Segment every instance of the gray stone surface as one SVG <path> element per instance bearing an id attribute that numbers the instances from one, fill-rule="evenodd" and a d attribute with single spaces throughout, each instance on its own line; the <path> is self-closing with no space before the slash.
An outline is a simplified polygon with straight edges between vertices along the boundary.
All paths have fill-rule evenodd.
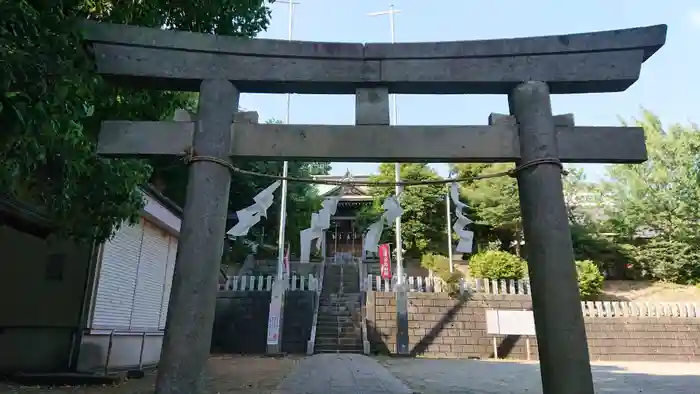
<path id="1" fill-rule="evenodd" d="M 390 125 L 389 98 L 388 89 L 384 87 L 378 88 L 358 88 L 355 95 L 356 99 L 355 116 L 356 120 L 355 125 Z"/>
<path id="2" fill-rule="evenodd" d="M 232 80 L 241 91 L 263 93 L 353 94 L 359 88 L 383 84 L 391 93 L 414 94 L 462 94 L 507 93 L 517 84 L 531 79 L 548 82 L 553 93 L 607 92 L 624 90 L 637 80 L 642 63 L 665 43 L 666 25 L 602 32 L 527 38 L 445 42 L 395 44 L 325 43 L 236 38 L 126 26 L 88 23 L 84 30 L 86 42 L 92 44 L 99 72 L 120 83 L 166 89 L 198 90 L 198 81 L 211 78 Z"/>
<path id="3" fill-rule="evenodd" d="M 533 311 L 542 369 L 543 390 L 544 394 L 593 394 L 593 389 L 584 321 L 580 308 L 580 299 L 567 211 L 564 198 L 560 167 L 551 162 L 537 165 L 518 172 L 517 177 L 524 236 L 527 247 L 528 265 L 532 294 Z M 527 82 L 517 87 L 509 97 L 510 112 L 517 120 L 520 140 L 521 164 L 542 159 L 559 159 L 557 136 L 548 86 L 541 82 Z"/>
<path id="4" fill-rule="evenodd" d="M 542 393 L 539 365 L 535 363 L 496 361 L 458 360 L 402 359 L 386 359 L 380 361 L 400 379 L 407 383 L 416 393 L 427 394 L 538 394 Z M 696 394 L 700 385 L 700 363 L 626 363 L 596 363 L 591 365 L 596 393 L 601 394 L 675 393 L 680 394 Z M 559 392 L 565 394 L 576 391 Z"/>
<path id="5" fill-rule="evenodd" d="M 412 390 L 394 376 L 375 360 L 364 355 L 352 354 L 318 354 L 301 361 L 294 371 L 281 382 L 274 394 L 413 394 Z"/>
<path id="6" fill-rule="evenodd" d="M 203 391 L 202 377 L 210 352 L 220 265 L 224 243 L 225 224 L 229 198 L 230 174 L 226 167 L 210 162 L 195 162 L 190 165 L 183 216 L 171 291 L 166 327 L 157 378 L 156 394 L 197 394 Z M 230 129 L 238 105 L 239 91 L 228 81 L 209 80 L 202 82 L 198 110 L 198 121 L 192 144 L 197 153 L 201 155 L 225 158 L 231 144 Z"/>
<path id="7" fill-rule="evenodd" d="M 448 162 L 511 162 L 520 158 L 516 124 L 507 122 L 498 122 L 491 126 L 429 126 L 333 125 L 237 124 L 230 155 L 248 159 L 299 160 L 309 161 L 328 158 L 333 161 L 354 162 L 380 162 L 384 161 L 417 162 L 431 161 Z M 641 163 L 647 158 L 643 129 L 636 127 L 561 127 L 557 128 L 559 153 L 562 161 L 570 163 Z M 98 149 L 99 154 L 114 156 L 181 155 L 190 146 L 195 122 L 151 122 L 107 121 L 102 124 Z"/>

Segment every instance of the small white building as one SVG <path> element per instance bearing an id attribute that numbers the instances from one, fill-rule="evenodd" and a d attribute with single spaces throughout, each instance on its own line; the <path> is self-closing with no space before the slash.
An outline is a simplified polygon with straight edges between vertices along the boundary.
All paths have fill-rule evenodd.
<path id="1" fill-rule="evenodd" d="M 68 372 L 101 372 L 105 370 L 133 369 L 156 364 L 159 360 L 167 313 L 181 220 L 181 209 L 151 188 L 143 188 L 143 194 L 146 201 L 139 223 L 132 225 L 124 224 L 111 240 L 101 245 L 83 245 L 52 239 L 49 223 L 29 207 L 11 199 L 0 198 L 0 293 L 0 373 L 25 372 L 45 373 Z"/>
<path id="2" fill-rule="evenodd" d="M 155 364 L 159 361 L 161 345 L 165 327 L 181 221 L 179 209 L 164 203 L 152 194 L 145 193 L 146 203 L 139 222 L 134 225 L 123 225 L 112 239 L 99 247 L 97 263 L 86 318 L 88 325 L 82 336 L 77 366 L 77 371 L 90 371 L 107 366 L 111 369 L 125 369 Z"/>

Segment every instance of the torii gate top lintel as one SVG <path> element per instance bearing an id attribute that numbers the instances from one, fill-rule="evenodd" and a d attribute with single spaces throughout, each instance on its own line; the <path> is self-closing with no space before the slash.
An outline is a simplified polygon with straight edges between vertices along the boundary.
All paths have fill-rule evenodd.
<path id="1" fill-rule="evenodd" d="M 200 81 L 207 79 L 226 79 L 234 83 L 240 92 L 271 93 L 354 94 L 358 88 L 382 85 L 391 93 L 408 94 L 507 94 L 519 83 L 532 80 L 546 82 L 552 94 L 607 92 L 624 91 L 638 79 L 641 64 L 665 44 L 667 26 L 663 25 L 589 33 L 522 38 L 442 42 L 400 43 L 336 43 L 251 39 L 122 25 L 86 22 L 83 29 L 85 40 L 94 51 L 99 73 L 125 84 L 161 89 L 199 91 Z"/>

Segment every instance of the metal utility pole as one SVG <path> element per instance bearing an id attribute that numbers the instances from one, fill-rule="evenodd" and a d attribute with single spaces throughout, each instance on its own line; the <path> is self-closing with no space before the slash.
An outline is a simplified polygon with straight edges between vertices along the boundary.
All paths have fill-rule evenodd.
<path id="1" fill-rule="evenodd" d="M 396 244 L 395 250 L 396 252 L 396 267 L 397 284 L 401 284 L 404 278 L 404 274 L 402 254 L 402 244 L 401 221 L 400 217 L 395 220 Z M 367 16 L 376 16 L 389 15 L 391 44 L 395 44 L 395 26 L 394 15 L 402 11 L 401 10 L 395 9 L 393 4 L 391 4 L 388 10 L 376 12 L 368 13 Z M 397 108 L 396 95 L 393 94 L 389 97 L 391 98 L 393 125 L 398 124 L 398 112 Z M 401 178 L 400 172 L 401 164 L 397 162 L 395 165 L 395 182 L 400 182 Z M 402 187 L 398 185 L 395 188 L 395 192 L 397 199 L 398 199 L 402 191 Z"/>
<path id="2" fill-rule="evenodd" d="M 452 241 L 452 234 L 451 211 L 451 197 L 450 193 L 449 188 L 446 194 L 446 209 L 447 239 L 448 249 L 449 269 L 450 273 L 454 272 L 453 262 Z"/>
<path id="3" fill-rule="evenodd" d="M 285 241 L 285 235 L 287 211 L 287 199 L 288 189 L 287 180 L 283 179 L 281 184 L 282 188 L 281 194 L 280 215 L 278 245 L 278 255 L 277 278 L 282 280 L 284 271 Z M 288 41 L 292 40 L 294 12 L 295 8 L 294 6 L 301 3 L 290 0 L 277 0 L 276 3 L 284 3 L 289 5 L 288 20 Z M 285 123 L 288 124 L 290 123 L 291 93 L 286 95 L 286 110 Z M 283 163 L 283 171 L 282 175 L 285 179 L 288 175 L 289 162 L 285 160 Z"/>

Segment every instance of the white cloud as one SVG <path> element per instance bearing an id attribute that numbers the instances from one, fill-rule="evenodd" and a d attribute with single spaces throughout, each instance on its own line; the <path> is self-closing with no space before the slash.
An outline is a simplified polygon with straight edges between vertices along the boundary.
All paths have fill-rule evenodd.
<path id="1" fill-rule="evenodd" d="M 689 13 L 689 19 L 692 24 L 696 27 L 700 28 L 700 9 L 695 9 L 697 10 L 691 10 Z"/>

